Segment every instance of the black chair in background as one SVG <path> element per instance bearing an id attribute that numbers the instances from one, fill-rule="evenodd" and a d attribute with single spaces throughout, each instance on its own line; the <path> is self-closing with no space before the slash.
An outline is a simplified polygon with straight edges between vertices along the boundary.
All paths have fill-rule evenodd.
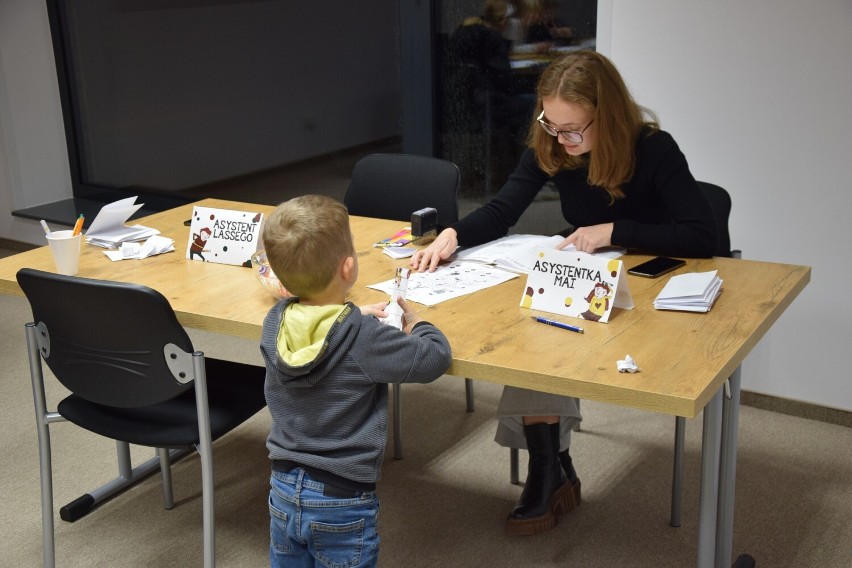
<path id="1" fill-rule="evenodd" d="M 265 406 L 264 391 L 265 367 L 209 359 L 196 350 L 165 297 L 145 286 L 65 276 L 22 268 L 16 277 L 33 310 L 33 323 L 25 324 L 39 443 L 44 566 L 55 566 L 55 555 L 50 425 L 66 421 L 117 442 L 119 477 L 60 508 L 60 518 L 71 523 L 87 514 L 92 508 L 160 468 L 166 510 L 174 507 L 170 463 L 195 448 L 199 453 L 202 477 L 204 567 L 215 566 L 215 529 L 212 442 L 242 424 Z M 47 409 L 42 360 L 71 394 L 58 403 L 56 412 Z M 156 456 L 134 468 L 131 462 L 129 443 L 156 448 Z"/>
<path id="2" fill-rule="evenodd" d="M 717 230 L 717 243 L 714 256 L 732 258 L 740 258 L 741 250 L 732 250 L 728 223 L 732 205 L 732 201 L 729 194 L 724 188 L 708 182 L 698 181 L 698 185 L 713 211 Z M 681 527 L 681 519 L 683 478 L 683 460 L 685 432 L 685 418 L 678 416 L 675 420 L 675 430 L 674 459 L 670 524 L 674 527 Z"/>
<path id="3" fill-rule="evenodd" d="M 458 201 L 457 197 L 460 180 L 459 168 L 452 162 L 430 157 L 402 154 L 371 154 L 358 161 L 353 169 L 352 180 L 343 200 L 351 215 L 395 220 L 408 223 L 411 219 L 411 213 L 425 207 L 434 207 L 437 211 L 437 222 L 440 227 L 445 227 L 458 221 Z M 401 418 L 401 385 L 392 385 L 394 406 L 392 412 L 394 439 L 394 458 L 402 459 Z M 474 409 L 473 386 L 472 380 L 465 379 L 467 411 L 471 413 Z"/>
<path id="4" fill-rule="evenodd" d="M 453 162 L 430 157 L 404 154 L 380 154 L 367 155 L 358 161 L 354 167 L 350 184 L 344 197 L 344 202 L 349 211 L 353 215 L 410 222 L 412 212 L 427 207 L 434 207 L 437 211 L 437 223 L 442 226 L 447 226 L 458 221 L 458 191 L 460 176 L 458 168 Z"/>

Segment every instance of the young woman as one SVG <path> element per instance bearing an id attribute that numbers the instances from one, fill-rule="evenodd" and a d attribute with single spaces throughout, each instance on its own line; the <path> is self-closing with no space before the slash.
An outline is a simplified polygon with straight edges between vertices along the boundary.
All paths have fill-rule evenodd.
<path id="1" fill-rule="evenodd" d="M 547 181 L 557 189 L 564 218 L 574 229 L 557 248 L 573 244 L 580 251 L 592 252 L 601 247 L 615 245 L 652 254 L 688 257 L 712 257 L 717 238 L 713 214 L 688 167 L 687 161 L 671 136 L 659 128 L 652 114 L 634 101 L 616 68 L 605 56 L 591 51 L 578 51 L 553 62 L 543 73 L 538 83 L 535 116 L 528 137 L 528 146 L 512 176 L 492 200 L 442 232 L 433 243 L 413 256 L 411 266 L 419 271 L 433 270 L 460 246 L 473 246 L 502 237 L 518 220 Z M 554 528 L 558 515 L 574 509 L 580 502 L 580 486 L 568 452 L 571 430 L 581 419 L 576 399 L 505 386 L 497 412 L 498 426 L 495 440 L 503 446 L 528 449 L 530 457 L 527 479 L 520 500 L 508 517 L 507 530 L 514 534 L 537 534 Z"/>

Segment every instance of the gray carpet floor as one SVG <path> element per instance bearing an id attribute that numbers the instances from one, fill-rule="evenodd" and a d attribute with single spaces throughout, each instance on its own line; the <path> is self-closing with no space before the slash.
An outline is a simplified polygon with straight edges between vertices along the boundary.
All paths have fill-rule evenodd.
<path id="1" fill-rule="evenodd" d="M 463 380 L 448 375 L 429 385 L 404 386 L 404 460 L 393 460 L 389 445 L 380 486 L 381 567 L 554 566 L 613 567 L 682 567 L 695 565 L 701 419 L 688 420 L 683 523 L 679 529 L 668 525 L 674 418 L 584 400 L 583 431 L 574 434 L 572 453 L 583 484 L 582 506 L 562 518 L 554 531 L 534 537 L 515 537 L 505 534 L 505 517 L 522 489 L 509 483 L 508 452 L 493 443 L 494 412 L 501 391 L 498 385 L 476 382 L 476 412 L 465 413 Z M 805 567 L 848 566 L 852 557 L 852 431 L 844 427 L 743 406 L 741 420 L 733 553 L 748 552 L 765 567 Z M 115 475 L 115 445 L 66 424 L 53 425 L 57 565 L 63 567 L 201 566 L 200 470 L 194 455 L 174 465 L 176 508 L 163 510 L 158 476 L 152 476 L 73 524 L 59 520 L 57 508 Z M 0 503 L 1 567 L 41 566 L 38 457 L 23 329 L 30 316 L 25 299 L 0 295 L 0 339 L 2 411 L 0 415 Z M 269 467 L 264 442 L 270 419 L 266 410 L 215 444 L 216 507 L 219 567 L 267 566 L 268 520 L 266 505 Z M 255 342 L 192 332 L 196 347 L 213 356 L 260 362 Z M 55 405 L 64 390 L 49 377 L 49 397 Z M 134 448 L 134 458 L 145 459 L 153 454 L 146 448 Z"/>

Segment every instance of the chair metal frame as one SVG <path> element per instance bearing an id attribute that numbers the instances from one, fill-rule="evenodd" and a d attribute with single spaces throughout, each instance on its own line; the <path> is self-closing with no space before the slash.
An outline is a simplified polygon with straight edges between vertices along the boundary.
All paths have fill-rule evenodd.
<path id="1" fill-rule="evenodd" d="M 215 567 L 215 521 L 211 418 L 208 395 L 207 360 L 201 351 L 186 351 L 174 343 L 165 343 L 162 347 L 162 361 L 176 383 L 193 388 L 198 431 L 197 443 L 192 444 L 199 454 L 202 482 L 203 536 L 203 558 L 205 568 Z M 52 459 L 50 425 L 71 421 L 56 410 L 49 410 L 46 396 L 43 363 L 51 359 L 51 331 L 44 322 L 30 322 L 25 324 L 25 329 L 39 448 L 42 528 L 42 545 L 43 563 L 46 568 L 56 566 Z M 154 457 L 134 467 L 131 459 L 129 442 L 113 438 L 116 442 L 118 477 L 83 495 L 60 509 L 60 519 L 72 523 L 90 512 L 93 508 L 158 470 L 161 474 L 164 509 L 175 507 L 170 464 L 190 453 L 191 447 L 168 448 L 156 447 Z M 264 368 L 249 365 L 233 364 L 241 368 L 250 368 L 256 372 L 259 386 Z M 48 274 L 49 278 L 71 280 L 87 280 L 78 278 Z M 18 273 L 26 272 L 38 275 L 39 271 L 24 269 Z M 87 355 L 84 351 L 88 346 L 80 347 L 81 359 Z M 60 382 L 64 382 L 55 368 L 51 367 Z M 90 400 L 86 395 L 78 395 L 81 399 Z M 103 433 L 91 431 L 96 434 L 109 437 Z M 69 343 L 67 339 L 61 338 L 60 342 Z M 105 353 L 118 357 L 123 354 Z M 117 364 L 125 364 L 127 360 L 121 360 Z M 246 407 L 255 408 L 256 402 Z M 261 392 L 257 399 L 263 400 Z M 180 327 L 175 317 L 175 326 Z"/>

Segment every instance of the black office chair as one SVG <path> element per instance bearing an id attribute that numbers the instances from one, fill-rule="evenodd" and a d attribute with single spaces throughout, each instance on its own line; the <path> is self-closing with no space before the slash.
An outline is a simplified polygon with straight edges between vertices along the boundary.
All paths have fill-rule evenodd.
<path id="1" fill-rule="evenodd" d="M 459 220 L 457 195 L 460 179 L 459 168 L 452 162 L 430 157 L 402 154 L 371 154 L 359 160 L 354 167 L 352 179 L 343 201 L 351 215 L 396 220 L 408 223 L 411 219 L 411 213 L 425 207 L 434 207 L 437 211 L 437 224 L 441 227 L 449 226 Z M 392 385 L 394 406 L 392 411 L 394 440 L 394 459 L 402 459 L 401 414 L 401 385 Z M 472 379 L 465 379 L 467 411 L 473 412 L 474 404 Z"/>
<path id="2" fill-rule="evenodd" d="M 437 223 L 445 228 L 458 220 L 458 191 L 460 175 L 458 168 L 454 163 L 436 158 L 404 154 L 371 154 L 359 160 L 354 167 L 350 184 L 343 200 L 352 215 L 410 222 L 412 212 L 427 207 L 434 207 L 437 211 Z"/>
<path id="3" fill-rule="evenodd" d="M 166 510 L 174 506 L 169 463 L 196 448 L 200 457 L 202 477 L 204 566 L 208 568 L 215 566 L 215 529 L 212 442 L 249 419 L 265 406 L 263 386 L 266 371 L 263 367 L 209 359 L 195 349 L 167 300 L 157 291 L 138 285 L 65 276 L 23 268 L 16 277 L 33 310 L 33 322 L 25 325 L 39 441 L 44 566 L 55 566 L 55 557 L 50 424 L 66 421 L 97 434 L 117 441 L 119 477 L 61 508 L 59 517 L 71 523 L 87 514 L 92 508 L 160 468 Z M 47 410 L 42 360 L 71 394 L 58 403 L 56 412 Z M 131 462 L 129 443 L 157 448 L 157 456 L 134 468 Z"/>
<path id="4" fill-rule="evenodd" d="M 732 201 L 727 191 L 720 186 L 706 182 L 698 181 L 699 187 L 713 210 L 717 232 L 717 242 L 715 256 L 733 258 L 740 258 L 741 250 L 732 250 L 728 222 L 732 205 Z M 674 527 L 681 527 L 682 488 L 683 484 L 683 461 L 685 430 L 685 418 L 678 416 L 675 421 L 675 432 L 674 459 L 670 524 Z"/>

